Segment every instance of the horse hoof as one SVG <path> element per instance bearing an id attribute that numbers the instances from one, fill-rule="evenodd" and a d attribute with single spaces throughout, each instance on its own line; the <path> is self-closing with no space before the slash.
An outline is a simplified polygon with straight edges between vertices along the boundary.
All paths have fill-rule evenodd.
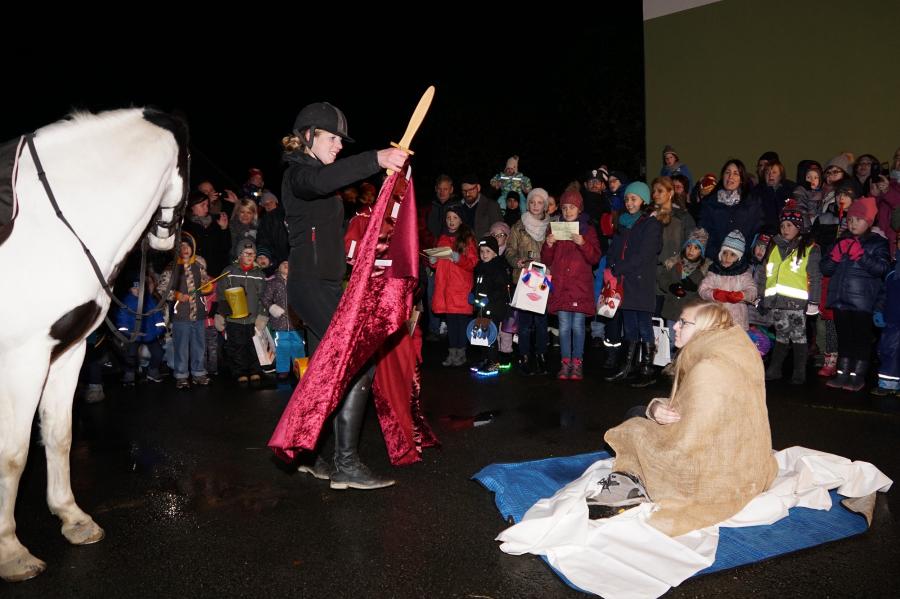
<path id="1" fill-rule="evenodd" d="M 19 582 L 31 579 L 45 571 L 46 567 L 46 563 L 25 551 L 21 556 L 12 559 L 0 565 L 0 579 L 9 582 Z"/>
<path id="2" fill-rule="evenodd" d="M 62 533 L 69 542 L 74 545 L 86 545 L 98 542 L 104 538 L 105 534 L 104 530 L 95 523 L 92 519 L 88 518 L 87 520 L 75 523 L 71 525 L 64 525 L 62 528 Z"/>

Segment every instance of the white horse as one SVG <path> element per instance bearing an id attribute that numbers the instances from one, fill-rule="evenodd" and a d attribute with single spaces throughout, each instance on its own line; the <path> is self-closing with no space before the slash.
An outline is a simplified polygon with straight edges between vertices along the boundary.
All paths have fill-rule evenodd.
<path id="1" fill-rule="evenodd" d="M 0 577 L 8 581 L 26 580 L 39 574 L 47 567 L 21 544 L 15 534 L 14 509 L 20 478 L 26 463 L 34 415 L 39 410 L 48 471 L 47 500 L 51 512 L 60 518 L 65 539 L 76 545 L 94 543 L 104 538 L 104 532 L 76 503 L 71 489 L 69 461 L 73 395 L 86 348 L 85 337 L 102 322 L 110 303 L 80 243 L 54 211 L 27 144 L 19 155 L 14 188 L 19 212 L 7 239 L 0 246 L 0 312 L 3 316 L 0 328 Z M 151 248 L 165 250 L 173 248 L 174 221 L 180 220 L 188 178 L 187 129 L 181 121 L 155 110 L 134 108 L 92 115 L 79 113 L 35 132 L 34 147 L 62 214 L 93 255 L 104 277 L 112 282 L 130 250 L 146 230 L 153 214 L 158 215 L 148 235 Z"/>

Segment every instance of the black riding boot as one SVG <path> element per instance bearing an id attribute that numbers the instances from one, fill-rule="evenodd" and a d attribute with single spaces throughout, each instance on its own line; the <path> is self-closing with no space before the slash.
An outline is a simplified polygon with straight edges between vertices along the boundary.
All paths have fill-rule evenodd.
<path id="1" fill-rule="evenodd" d="M 368 368 L 353 384 L 345 397 L 343 405 L 334 418 L 335 444 L 334 467 L 330 475 L 330 488 L 340 490 L 349 488 L 362 489 L 375 489 L 394 485 L 395 481 L 391 479 L 381 478 L 373 474 L 360 460 L 357 452 L 359 436 L 365 413 L 374 372 L 374 368 Z"/>
<path id="2" fill-rule="evenodd" d="M 643 342 L 641 346 L 640 369 L 638 378 L 635 382 L 631 383 L 631 387 L 640 388 L 650 386 L 656 382 L 656 375 L 653 363 L 653 359 L 657 349 L 653 343 Z"/>
<path id="3" fill-rule="evenodd" d="M 626 341 L 625 346 L 624 358 L 618 371 L 612 375 L 603 378 L 608 382 L 616 382 L 625 380 L 629 378 L 633 370 L 637 355 L 638 343 L 633 341 Z"/>
<path id="4" fill-rule="evenodd" d="M 602 369 L 614 369 L 618 366 L 618 361 L 621 350 L 621 342 L 616 344 L 611 344 L 607 342 L 604 342 L 605 352 L 605 359 L 601 366 Z"/>

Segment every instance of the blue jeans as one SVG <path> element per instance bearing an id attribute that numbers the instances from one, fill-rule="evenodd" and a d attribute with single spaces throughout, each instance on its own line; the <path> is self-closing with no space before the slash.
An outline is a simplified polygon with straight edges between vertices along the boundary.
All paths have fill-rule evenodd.
<path id="1" fill-rule="evenodd" d="M 518 343 L 520 355 L 528 355 L 531 349 L 531 338 L 532 328 L 534 329 L 535 341 L 535 351 L 538 355 L 546 353 L 548 344 L 547 315 L 521 310 L 520 309 L 518 323 Z"/>
<path id="2" fill-rule="evenodd" d="M 623 321 L 624 337 L 625 341 L 632 342 L 637 342 L 654 343 L 654 337 L 651 320 L 651 312 L 646 311 L 628 310 L 621 310 Z"/>
<path id="3" fill-rule="evenodd" d="M 557 314 L 559 321 L 559 328 L 561 352 L 561 358 L 569 358 L 582 359 L 585 336 L 585 314 L 578 312 L 559 311 Z"/>
<path id="4" fill-rule="evenodd" d="M 174 372 L 175 379 L 186 379 L 190 373 L 194 377 L 207 375 L 206 364 L 206 332 L 204 320 L 192 321 L 175 321 L 173 324 L 174 360 L 175 365 Z"/>

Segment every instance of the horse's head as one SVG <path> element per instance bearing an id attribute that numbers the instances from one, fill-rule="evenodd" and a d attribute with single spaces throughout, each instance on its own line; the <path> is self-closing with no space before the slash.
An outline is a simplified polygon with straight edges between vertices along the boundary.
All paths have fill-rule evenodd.
<path id="1" fill-rule="evenodd" d="M 188 132 L 186 123 L 178 117 L 148 108 L 143 111 L 145 119 L 171 132 L 178 144 L 179 151 L 177 168 L 172 170 L 171 176 L 164 189 L 158 209 L 150 223 L 147 235 L 150 246 L 155 250 L 170 251 L 175 245 L 176 237 L 183 219 L 189 190 L 189 182 L 190 158 L 188 146 Z"/>

